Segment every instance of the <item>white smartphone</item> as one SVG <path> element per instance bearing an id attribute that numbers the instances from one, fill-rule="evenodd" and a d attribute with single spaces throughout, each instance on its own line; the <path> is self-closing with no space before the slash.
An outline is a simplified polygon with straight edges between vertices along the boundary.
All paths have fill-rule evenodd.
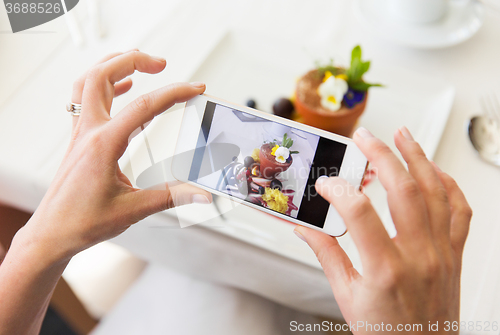
<path id="1" fill-rule="evenodd" d="M 186 104 L 172 164 L 172 175 L 180 181 L 192 184 L 214 194 L 229 198 L 283 219 L 321 231 L 333 236 L 342 236 L 346 231 L 345 223 L 334 208 L 315 191 L 315 181 L 322 176 L 340 176 L 356 187 L 361 187 L 368 163 L 366 158 L 351 139 L 247 107 L 241 106 L 207 95 L 201 95 L 189 100 Z"/>

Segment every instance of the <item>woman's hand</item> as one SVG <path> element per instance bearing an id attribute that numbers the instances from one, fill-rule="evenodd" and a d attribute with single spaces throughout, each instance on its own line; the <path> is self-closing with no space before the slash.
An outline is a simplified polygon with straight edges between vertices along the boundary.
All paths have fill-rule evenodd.
<path id="1" fill-rule="evenodd" d="M 38 334 L 52 292 L 70 258 L 80 251 L 92 245 L 120 234 L 132 224 L 151 214 L 174 206 L 195 202 L 209 203 L 212 197 L 209 193 L 186 184 L 180 184 L 160 190 L 141 190 L 134 188 L 118 166 L 118 160 L 124 152 L 132 132 L 176 103 L 183 102 L 205 92 L 204 84 L 195 83 L 191 84 L 181 83 L 166 86 L 136 99 L 112 119 L 109 115 L 113 97 L 127 92 L 132 86 L 131 80 L 125 78 L 137 71 L 153 74 L 161 72 L 165 67 L 166 61 L 134 50 L 130 52 L 110 55 L 75 82 L 72 98 L 72 102 L 82 104 L 81 117 L 73 116 L 73 131 L 70 145 L 62 163 L 49 189 L 35 213 L 25 226 L 18 231 L 0 268 L 0 334 Z"/>
<path id="2" fill-rule="evenodd" d="M 44 255 L 53 255 L 55 261 L 68 259 L 78 252 L 92 245 L 115 236 L 126 230 L 130 225 L 156 212 L 178 205 L 196 202 L 209 203 L 212 199 L 210 193 L 186 184 L 173 187 L 166 185 L 164 190 L 140 190 L 133 187 L 125 175 L 121 172 L 117 162 L 126 149 L 132 132 L 176 103 L 184 102 L 204 92 L 205 86 L 200 83 L 179 83 L 166 86 L 136 99 L 121 111 L 112 120 L 110 113 L 113 97 L 127 92 L 133 84 L 127 77 L 138 71 L 153 74 L 161 72 L 167 66 L 164 59 L 156 58 L 135 50 L 129 52 L 110 55 L 91 69 L 75 82 L 71 102 L 82 104 L 81 116 L 74 116 L 72 139 L 67 152 L 54 180 L 39 207 L 24 229 L 23 233 L 36 240 L 39 246 L 50 248 Z"/>
<path id="3" fill-rule="evenodd" d="M 359 251 L 363 267 L 363 275 L 359 274 L 335 238 L 314 230 L 299 226 L 294 231 L 302 235 L 316 254 L 331 285 L 334 294 L 346 321 L 354 326 L 353 333 L 358 334 L 371 333 L 367 324 L 390 327 L 394 330 L 401 326 L 420 324 L 423 328 L 411 328 L 415 333 L 428 332 L 429 323 L 439 322 L 439 333 L 445 333 L 447 324 L 452 331 L 453 322 L 459 321 L 460 282 L 462 255 L 469 228 L 472 212 L 463 194 L 453 179 L 428 160 L 418 144 L 405 127 L 395 133 L 395 142 L 408 166 L 409 173 L 388 147 L 364 128 L 355 132 L 354 141 L 378 172 L 379 179 L 386 190 L 390 210 L 398 235 L 391 240 L 367 197 L 341 178 L 321 178 L 316 185 L 318 192 L 336 208 L 342 217 Z M 343 189 L 343 196 L 338 196 L 339 188 Z"/>

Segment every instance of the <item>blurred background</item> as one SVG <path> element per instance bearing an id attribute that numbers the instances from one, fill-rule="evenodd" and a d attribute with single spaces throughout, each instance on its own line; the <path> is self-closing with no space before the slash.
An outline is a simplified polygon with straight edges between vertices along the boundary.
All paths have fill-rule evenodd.
<path id="1" fill-rule="evenodd" d="M 65 110 L 75 79 L 106 54 L 135 48 L 167 59 L 167 68 L 159 75 L 134 74 L 132 91 L 114 101 L 112 115 L 139 95 L 175 81 L 205 81 L 207 93 L 242 105 L 253 99 L 258 109 L 271 113 L 278 98 L 293 99 L 296 82 L 318 62 L 333 60 L 337 66 L 349 66 L 352 47 L 361 45 L 364 59 L 372 60 L 366 80 L 383 83 L 383 88 L 371 88 L 363 114 L 355 125 L 363 125 L 394 148 L 391 136 L 397 128 L 406 124 L 432 160 L 458 181 L 475 213 L 464 255 L 461 316 L 463 321 L 500 321 L 500 264 L 499 229 L 500 141 L 500 0 L 438 0 L 432 1 L 400 0 L 227 1 L 175 0 L 81 0 L 71 12 L 47 23 L 13 35 L 4 6 L 0 10 L 0 241 L 6 250 L 15 231 L 27 221 L 44 195 L 63 157 L 70 136 L 71 117 Z M 344 322 L 329 286 L 311 250 L 291 232 L 294 225 L 217 197 L 211 206 L 192 205 L 156 214 L 141 222 L 116 239 L 98 245 L 72 258 L 55 293 L 42 333 L 55 334 L 119 334 L 198 334 L 203 333 L 236 334 L 288 334 L 292 319 L 304 323 L 328 320 L 337 323 Z M 134 138 L 119 164 L 134 185 L 148 168 L 172 155 L 182 115 L 182 106 L 176 106 L 153 121 L 142 134 Z M 381 185 L 375 180 L 365 189 L 391 234 L 395 233 Z M 358 269 L 362 271 L 356 248 L 347 234 L 339 240 Z M 291 117 L 304 121 L 292 111 Z"/>

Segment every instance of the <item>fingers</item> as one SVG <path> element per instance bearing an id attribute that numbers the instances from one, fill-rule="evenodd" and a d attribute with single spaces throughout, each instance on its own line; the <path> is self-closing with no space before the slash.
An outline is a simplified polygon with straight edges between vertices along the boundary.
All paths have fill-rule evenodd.
<path id="1" fill-rule="evenodd" d="M 127 78 L 122 81 L 114 85 L 114 97 L 117 97 L 123 94 L 124 94 L 130 90 L 133 84 L 132 80 L 129 78 Z"/>
<path id="2" fill-rule="evenodd" d="M 157 115 L 168 109 L 176 103 L 184 102 L 194 97 L 203 93 L 205 89 L 205 85 L 200 83 L 195 83 L 191 84 L 185 83 L 178 83 L 169 85 L 147 94 L 140 97 L 127 106 L 114 117 L 109 124 L 112 134 L 113 139 L 122 143 L 122 147 L 128 145 L 128 139 L 134 130 L 152 119 Z M 118 152 L 120 156 L 124 152 Z"/>
<path id="3" fill-rule="evenodd" d="M 82 103 L 82 94 L 84 89 L 84 85 L 87 77 L 88 71 L 87 71 L 75 81 L 73 85 L 72 99 L 71 100 L 73 103 L 80 104 Z M 113 58 L 123 54 L 124 53 L 116 52 L 118 53 L 113 53 L 106 56 L 94 65 L 95 66 L 103 63 Z"/>
<path id="4" fill-rule="evenodd" d="M 407 162 L 409 171 L 418 184 L 420 190 L 423 196 L 428 212 L 431 231 L 436 238 L 448 244 L 450 236 L 450 208 L 448 202 L 447 192 L 436 172 L 435 168 L 429 161 L 419 144 L 415 141 L 406 127 L 403 127 L 395 133 L 395 142 L 405 161 Z"/>
<path id="5" fill-rule="evenodd" d="M 73 85 L 73 89 L 72 93 L 71 102 L 78 104 L 82 104 L 82 97 L 85 83 L 87 76 L 88 71 L 87 71 L 75 81 Z M 131 80 L 129 84 L 124 81 L 115 85 L 115 97 L 125 93 L 132 87 Z M 124 53 L 118 52 L 107 55 L 95 64 L 96 65 L 101 64 L 113 58 L 123 54 Z M 75 129 L 77 122 L 78 124 L 79 117 L 77 116 L 73 116 L 73 129 Z M 138 51 L 136 48 L 130 51 Z M 118 90 L 119 94 L 116 94 Z M 126 88 L 128 84 L 128 89 Z"/>
<path id="6" fill-rule="evenodd" d="M 208 204 L 212 202 L 212 194 L 189 184 L 181 183 L 176 184 L 170 183 L 161 186 L 160 189 L 148 189 L 140 190 L 130 193 L 127 202 L 130 203 L 130 209 L 134 212 L 132 216 L 141 219 L 158 212 L 183 205 L 195 203 L 200 204 Z"/>
<path id="7" fill-rule="evenodd" d="M 127 78 L 122 81 L 114 85 L 114 97 L 117 97 L 128 92 L 131 88 L 133 84 L 132 80 L 129 78 Z M 75 115 L 73 117 L 73 128 L 74 130 L 79 120 L 79 116 Z M 76 101 L 76 99 L 72 99 L 72 101 Z M 81 97 L 81 92 L 80 95 Z"/>
<path id="8" fill-rule="evenodd" d="M 336 177 L 328 178 L 325 177 L 317 179 L 316 188 L 319 194 L 333 205 L 343 219 L 349 232 L 359 251 L 363 266 L 366 271 L 373 269 L 377 269 L 382 261 L 386 258 L 396 253 L 396 249 L 387 232 L 374 209 L 369 199 L 355 187 L 348 183 L 346 180 Z"/>
<path id="9" fill-rule="evenodd" d="M 82 97 L 82 105 L 87 106 L 92 106 L 87 113 L 82 113 L 81 119 L 90 124 L 95 123 L 101 123 L 110 120 L 109 113 L 114 95 L 114 84 L 119 81 L 132 74 L 137 70 L 141 72 L 153 74 L 160 72 L 165 68 L 167 62 L 163 59 L 153 57 L 138 51 L 134 51 L 119 55 L 103 63 L 96 66 L 89 71 L 84 84 L 85 86 Z"/>
<path id="10" fill-rule="evenodd" d="M 450 236 L 452 247 L 456 253 L 461 257 L 468 234 L 472 215 L 472 211 L 463 193 L 458 186 L 455 180 L 445 173 L 441 171 L 437 165 L 433 163 L 436 171 L 447 192 L 451 211 L 451 219 Z"/>
<path id="11" fill-rule="evenodd" d="M 398 234 L 396 239 L 404 245 L 413 246 L 417 248 L 423 243 L 429 243 L 429 237 L 431 236 L 426 205 L 417 183 L 413 177 L 408 173 L 399 160 L 389 148 L 380 140 L 376 138 L 364 128 L 359 128 L 354 135 L 354 141 L 359 148 L 368 159 L 373 167 L 378 171 L 378 176 L 381 183 L 387 191 L 387 196 L 390 212 L 397 230 Z M 413 243 L 406 243 L 409 241 Z"/>
<path id="12" fill-rule="evenodd" d="M 324 270 L 325 274 L 329 280 L 336 297 L 344 295 L 348 290 L 348 286 L 350 282 L 358 277 L 359 273 L 354 268 L 350 260 L 345 252 L 339 244 L 336 238 L 315 230 L 302 226 L 297 226 L 294 231 L 299 237 L 305 240 L 314 252 Z"/>

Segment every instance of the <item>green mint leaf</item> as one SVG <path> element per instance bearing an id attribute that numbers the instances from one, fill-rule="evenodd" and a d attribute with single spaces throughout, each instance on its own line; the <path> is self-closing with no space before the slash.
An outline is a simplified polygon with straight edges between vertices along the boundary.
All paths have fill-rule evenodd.
<path id="1" fill-rule="evenodd" d="M 360 82 L 349 84 L 350 88 L 357 91 L 366 91 L 371 87 L 383 87 L 383 85 L 379 84 L 373 84 L 360 81 Z"/>
<path id="2" fill-rule="evenodd" d="M 360 62 L 362 55 L 362 51 L 360 46 L 358 45 L 354 47 L 351 54 L 351 67 L 355 60 L 359 60 Z"/>
<path id="3" fill-rule="evenodd" d="M 363 64 L 360 59 L 353 59 L 351 65 L 350 69 L 348 70 L 346 74 L 348 79 L 348 83 L 353 83 L 357 82 L 361 80 L 363 74 L 362 69 L 363 71 Z"/>
<path id="4" fill-rule="evenodd" d="M 368 62 L 361 62 L 361 76 L 367 72 L 369 70 L 370 66 L 370 61 L 366 61 Z"/>
<path id="5" fill-rule="evenodd" d="M 370 87 L 377 86 L 383 86 L 378 84 L 373 84 L 367 83 L 363 81 L 363 75 L 369 71 L 371 65 L 371 61 L 362 62 L 362 51 L 360 45 L 354 47 L 351 54 L 351 67 L 346 71 L 348 86 L 352 89 L 359 91 L 367 91 Z"/>
<path id="6" fill-rule="evenodd" d="M 290 154 L 297 154 L 300 152 L 296 151 L 290 151 Z"/>
<path id="7" fill-rule="evenodd" d="M 291 139 L 287 138 L 285 139 L 284 140 L 284 141 L 282 145 L 287 148 L 291 147 L 290 146 L 290 140 Z"/>

